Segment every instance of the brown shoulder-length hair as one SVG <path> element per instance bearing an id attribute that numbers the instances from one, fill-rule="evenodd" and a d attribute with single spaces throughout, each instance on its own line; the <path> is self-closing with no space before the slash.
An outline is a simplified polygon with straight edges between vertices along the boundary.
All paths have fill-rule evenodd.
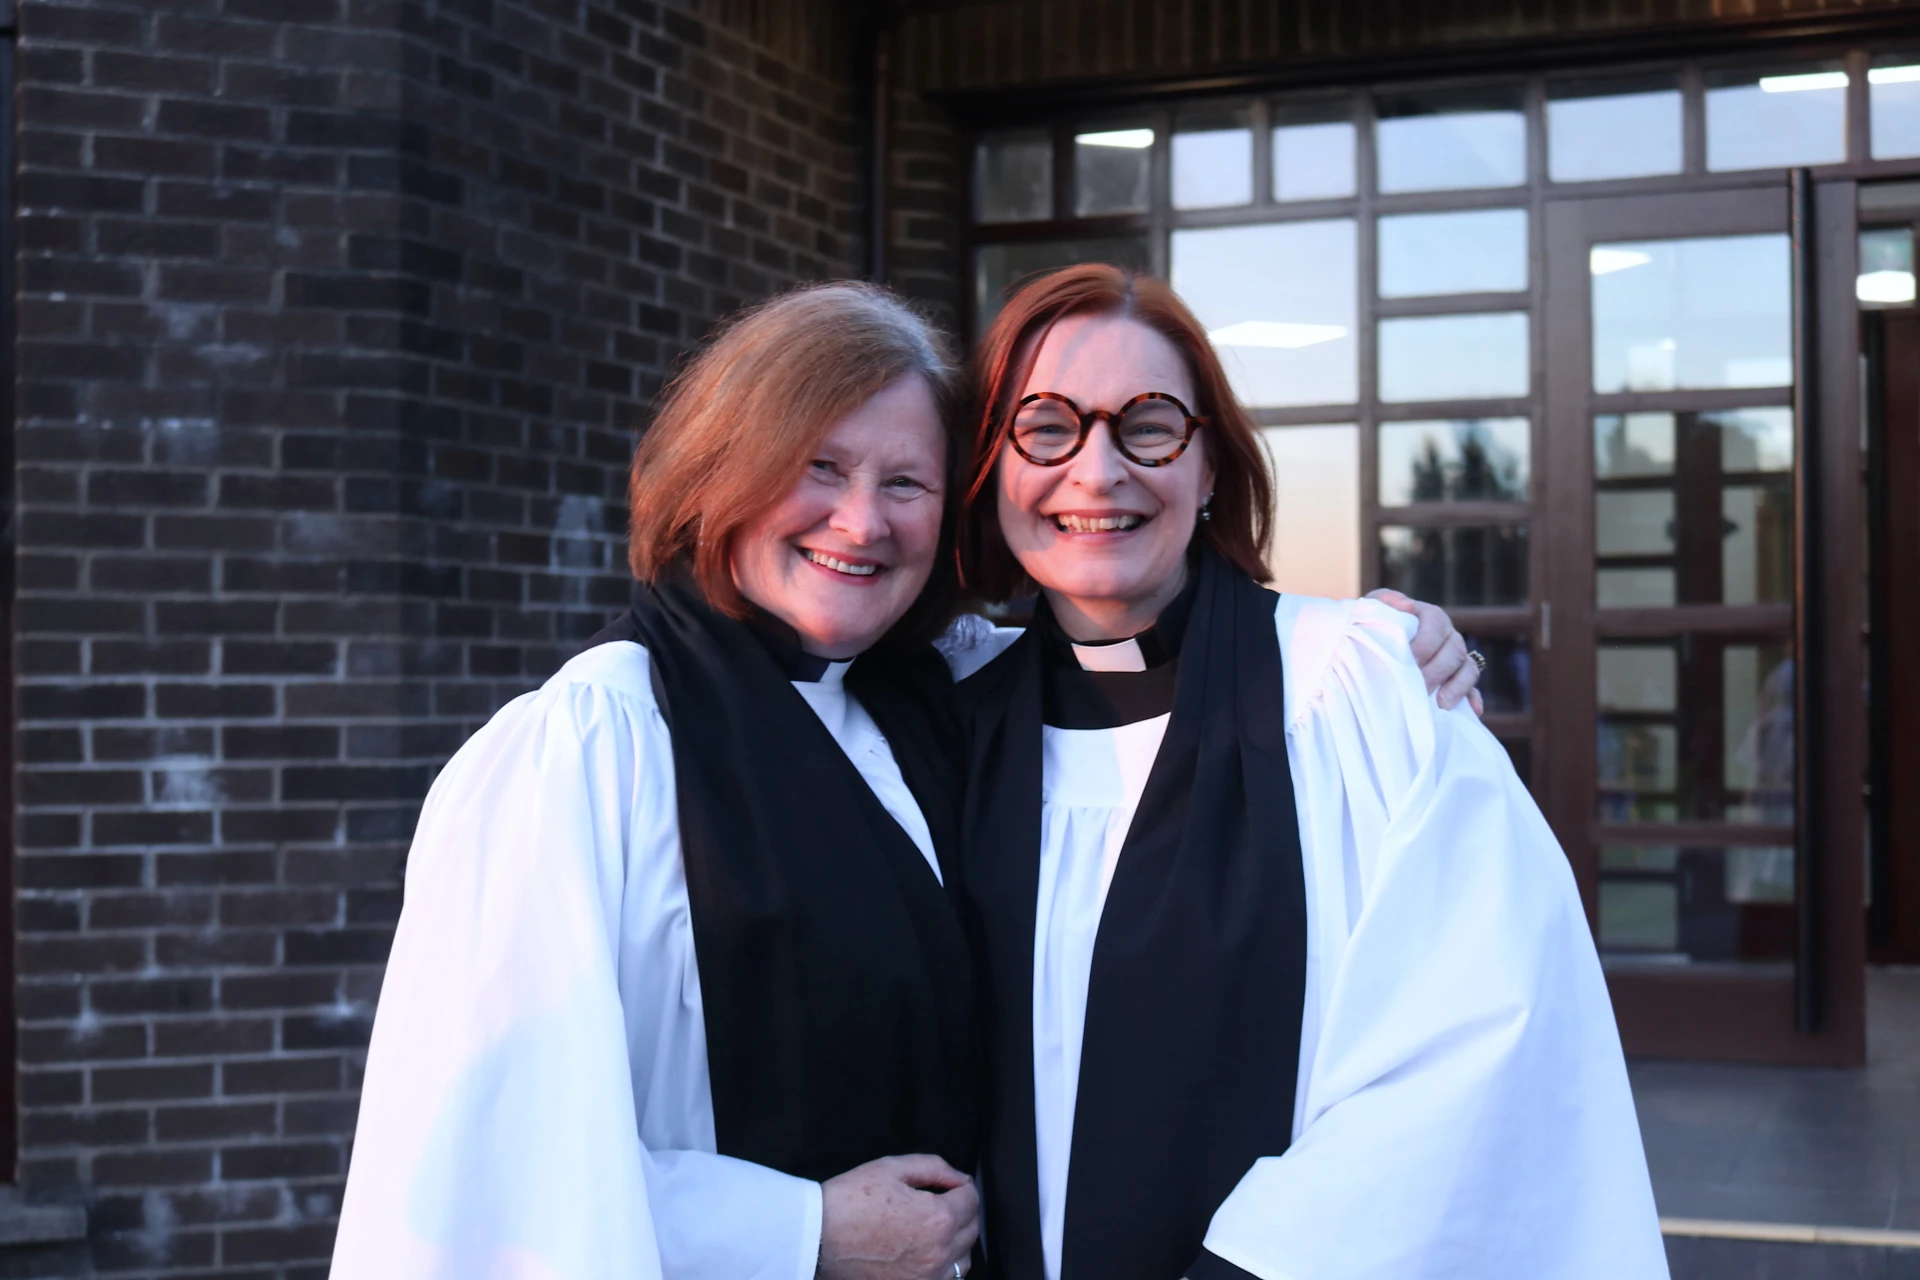
<path id="1" fill-rule="evenodd" d="M 1208 520 L 1198 526 L 1199 534 L 1230 562 L 1261 583 L 1271 578 L 1265 561 L 1271 538 L 1273 490 L 1266 454 L 1252 420 L 1233 395 L 1227 376 L 1202 326 L 1181 299 L 1159 279 L 1109 264 L 1082 264 L 1029 278 L 1012 294 L 980 342 L 974 361 L 973 448 L 958 555 L 962 580 L 969 591 L 988 601 L 1002 601 L 1032 591 L 1032 585 L 1005 542 L 989 489 L 1012 426 L 1012 408 L 1048 330 L 1064 317 L 1087 314 L 1122 316 L 1145 325 L 1168 339 L 1183 354 L 1199 401 L 1189 409 L 1209 421 L 1200 430 L 1216 476 Z"/>
<path id="2" fill-rule="evenodd" d="M 751 607 L 733 582 L 731 541 L 742 527 L 787 495 L 834 424 L 902 377 L 924 378 L 940 411 L 945 449 L 942 538 L 932 577 L 913 607 L 888 635 L 904 644 L 932 638 L 950 620 L 959 591 L 952 549 L 960 505 L 950 498 L 962 475 L 961 438 L 957 426 L 958 369 L 938 334 L 904 302 L 884 289 L 857 282 L 834 282 L 783 293 L 734 317 L 672 381 L 632 460 L 629 564 L 636 578 L 650 583 L 675 564 L 685 564 L 709 604 L 732 617 L 746 617 Z"/>

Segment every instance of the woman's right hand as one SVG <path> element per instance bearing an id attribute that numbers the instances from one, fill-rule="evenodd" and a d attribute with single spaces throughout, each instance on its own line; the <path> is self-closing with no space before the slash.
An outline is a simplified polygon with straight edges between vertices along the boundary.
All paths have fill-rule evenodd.
<path id="1" fill-rule="evenodd" d="M 965 1270 L 979 1228 L 979 1199 L 971 1179 L 933 1155 L 905 1155 L 874 1160 L 824 1182 L 821 1248 L 818 1275 L 825 1280 L 952 1280 L 956 1262 Z"/>

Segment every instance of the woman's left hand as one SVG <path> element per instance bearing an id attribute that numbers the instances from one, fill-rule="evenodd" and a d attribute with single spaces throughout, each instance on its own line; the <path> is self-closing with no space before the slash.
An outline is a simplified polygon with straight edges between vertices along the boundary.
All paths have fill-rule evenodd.
<path id="1" fill-rule="evenodd" d="M 1470 658 L 1463 637 L 1458 633 L 1446 611 L 1436 606 L 1416 601 L 1397 591 L 1382 588 L 1369 593 L 1369 597 L 1415 617 L 1419 627 L 1411 645 L 1413 655 L 1420 666 L 1428 690 L 1437 694 L 1439 706 L 1448 710 L 1465 698 L 1476 715 L 1484 714 L 1483 700 L 1476 687 L 1480 674 L 1479 666 Z"/>

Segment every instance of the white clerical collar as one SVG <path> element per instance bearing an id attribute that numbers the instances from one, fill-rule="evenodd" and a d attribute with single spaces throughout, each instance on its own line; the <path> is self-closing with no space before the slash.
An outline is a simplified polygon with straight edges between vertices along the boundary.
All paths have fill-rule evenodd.
<path id="1" fill-rule="evenodd" d="M 1098 644 L 1071 644 L 1072 651 L 1082 669 L 1090 671 L 1113 672 L 1140 672 L 1148 669 L 1148 663 L 1138 637 Z"/>
<path id="2" fill-rule="evenodd" d="M 853 664 L 852 660 L 830 661 L 826 663 L 825 668 L 816 679 L 806 682 L 821 685 L 837 686 L 843 684 L 847 672 Z"/>

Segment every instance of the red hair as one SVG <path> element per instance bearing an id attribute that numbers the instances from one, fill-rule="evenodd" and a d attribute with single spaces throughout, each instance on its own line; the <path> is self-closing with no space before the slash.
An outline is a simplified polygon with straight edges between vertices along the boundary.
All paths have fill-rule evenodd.
<path id="1" fill-rule="evenodd" d="M 902 377 L 920 377 L 930 387 L 941 415 L 947 489 L 961 476 L 961 436 L 955 425 L 957 371 L 942 342 L 921 317 L 889 291 L 858 282 L 836 282 L 788 291 L 737 316 L 671 383 L 633 458 L 630 482 L 629 564 L 636 578 L 652 583 L 673 564 L 686 564 L 709 605 L 733 617 L 745 617 L 751 609 L 732 579 L 731 544 L 739 530 L 790 492 L 821 442 L 839 421 Z M 889 636 L 905 641 L 936 636 L 950 618 L 958 593 L 953 556 L 941 554 L 927 586 Z M 951 547 L 957 520 L 957 504 L 946 500 L 941 548 Z"/>
<path id="2" fill-rule="evenodd" d="M 1031 591 L 1032 585 L 1005 542 L 993 504 L 982 501 L 1011 432 L 1013 404 L 1052 325 L 1071 315 L 1119 316 L 1145 325 L 1171 342 L 1186 362 L 1196 393 L 1195 414 L 1209 419 L 1200 431 L 1216 477 L 1208 519 L 1197 530 L 1224 558 L 1260 583 L 1270 579 L 1265 557 L 1271 541 L 1273 490 L 1266 454 L 1251 418 L 1235 398 L 1223 367 L 1197 318 L 1164 281 L 1110 264 L 1081 264 L 1034 276 L 1012 294 L 981 340 L 975 358 L 974 446 L 958 553 L 961 577 L 968 589 L 987 601 L 1001 601 Z"/>

